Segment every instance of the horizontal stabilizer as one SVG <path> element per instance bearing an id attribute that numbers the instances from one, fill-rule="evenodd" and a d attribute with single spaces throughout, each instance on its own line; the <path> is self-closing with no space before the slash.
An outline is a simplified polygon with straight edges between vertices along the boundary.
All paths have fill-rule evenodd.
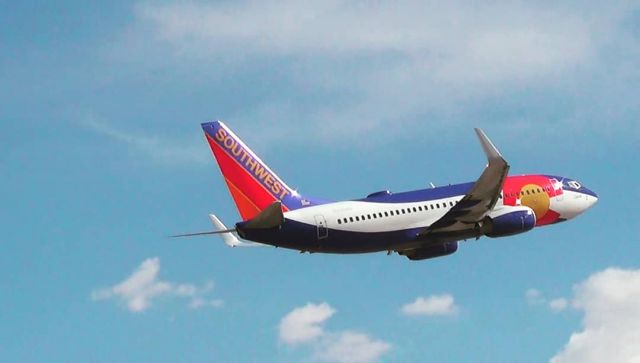
<path id="1" fill-rule="evenodd" d="M 231 229 L 229 230 L 209 231 L 204 232 L 200 232 L 184 234 L 174 235 L 170 236 L 171 238 L 188 237 L 204 235 L 221 234 L 231 233 L 236 231 L 235 229 Z"/>
<path id="2" fill-rule="evenodd" d="M 263 244 L 254 242 L 246 243 L 248 242 L 242 242 L 238 239 L 234 233 L 232 233 L 236 230 L 228 230 L 224 224 L 213 214 L 209 214 L 209 217 L 212 223 L 219 232 L 225 244 L 231 247 L 253 247 L 268 246 Z"/>
<path id="3" fill-rule="evenodd" d="M 260 243 L 252 242 L 249 243 L 240 241 L 236 235 L 235 236 L 236 229 L 229 229 L 214 215 L 210 213 L 209 217 L 212 223 L 216 229 L 215 231 L 211 231 L 174 235 L 169 237 L 175 238 L 182 237 L 189 237 L 207 235 L 220 235 L 225 243 L 227 245 L 231 247 L 250 247 L 269 246 Z"/>
<path id="4" fill-rule="evenodd" d="M 237 237 L 233 233 L 229 232 L 230 233 L 221 233 L 221 237 L 226 244 L 231 247 L 234 247 L 241 243 Z M 212 223 L 217 230 L 222 231 L 227 230 L 226 226 L 213 214 L 209 214 L 209 217 Z"/>

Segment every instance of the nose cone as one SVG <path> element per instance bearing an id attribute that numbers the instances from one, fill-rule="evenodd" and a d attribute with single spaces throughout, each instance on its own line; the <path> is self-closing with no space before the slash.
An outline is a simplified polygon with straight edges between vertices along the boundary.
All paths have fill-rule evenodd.
<path id="1" fill-rule="evenodd" d="M 575 194 L 580 194 L 575 198 L 573 207 L 575 210 L 575 215 L 581 214 L 592 207 L 597 203 L 598 199 L 597 194 L 590 190 L 586 188 L 582 187 L 580 191 Z"/>
<path id="2" fill-rule="evenodd" d="M 580 191 L 564 190 L 562 200 L 552 203 L 553 207 L 551 208 L 557 211 L 562 219 L 572 219 L 583 213 L 595 205 L 598 200 L 597 194 L 587 188 L 581 187 Z"/>
<path id="3" fill-rule="evenodd" d="M 598 199 L 598 198 L 596 194 L 592 192 L 592 194 L 585 194 L 584 199 L 584 210 L 582 211 L 585 211 L 590 208 L 597 203 Z"/>
<path id="4" fill-rule="evenodd" d="M 580 204 L 581 204 L 582 209 L 581 213 L 585 211 L 590 208 L 597 203 L 598 199 L 598 197 L 596 193 L 589 189 L 585 187 L 581 187 L 578 192 L 578 193 L 582 194 L 583 199 Z"/>

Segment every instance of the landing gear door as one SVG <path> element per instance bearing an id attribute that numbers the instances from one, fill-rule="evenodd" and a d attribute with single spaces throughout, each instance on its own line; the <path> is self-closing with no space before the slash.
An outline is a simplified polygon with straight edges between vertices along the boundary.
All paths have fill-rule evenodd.
<path id="1" fill-rule="evenodd" d="M 328 229 L 326 221 L 324 217 L 325 216 L 319 215 L 314 216 L 317 228 L 317 236 L 318 240 L 324 239 L 328 237 Z"/>
<path id="2" fill-rule="evenodd" d="M 561 182 L 554 178 L 550 179 L 554 191 L 555 197 L 556 201 L 562 201 L 564 196 L 562 186 L 562 182 Z"/>

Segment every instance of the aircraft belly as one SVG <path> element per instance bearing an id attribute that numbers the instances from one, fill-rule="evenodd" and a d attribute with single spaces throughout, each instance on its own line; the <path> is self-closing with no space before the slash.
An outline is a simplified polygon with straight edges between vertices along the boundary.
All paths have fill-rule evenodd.
<path id="1" fill-rule="evenodd" d="M 393 231 L 377 232 L 364 232 L 340 230 L 328 228 L 326 237 L 319 238 L 318 227 L 314 224 L 303 223 L 293 220 L 287 219 L 280 227 L 256 230 L 244 230 L 242 238 L 279 247 L 287 248 L 310 252 L 341 253 L 360 253 L 393 250 L 415 241 L 416 236 L 423 228 L 413 228 Z"/>

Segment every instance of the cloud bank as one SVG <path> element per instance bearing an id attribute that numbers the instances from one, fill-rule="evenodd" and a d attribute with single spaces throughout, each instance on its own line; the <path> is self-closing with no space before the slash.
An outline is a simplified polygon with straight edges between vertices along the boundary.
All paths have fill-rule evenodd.
<path id="1" fill-rule="evenodd" d="M 595 273 L 574 288 L 575 295 L 572 301 L 573 307 L 583 312 L 582 330 L 572 334 L 564 348 L 549 361 L 553 363 L 598 363 L 602 362 L 617 363 L 631 363 L 640 362 L 640 270 L 609 268 L 605 270 Z"/>
<path id="2" fill-rule="evenodd" d="M 180 298 L 189 300 L 189 307 L 195 309 L 203 307 L 222 307 L 223 301 L 219 299 L 210 299 L 207 297 L 214 287 L 213 281 L 208 282 L 202 286 L 198 286 L 188 283 L 177 284 L 159 279 L 160 265 L 160 259 L 156 257 L 143 261 L 137 269 L 123 281 L 107 288 L 96 289 L 91 294 L 92 300 L 96 301 L 113 299 L 122 303 L 130 311 L 136 313 L 142 312 L 150 308 L 153 302 L 161 298 Z"/>
<path id="3" fill-rule="evenodd" d="M 598 117 L 594 105 L 616 103 L 614 114 L 607 111 L 607 123 L 623 121 L 632 126 L 627 117 L 640 111 L 638 106 L 613 95 L 625 94 L 630 80 L 640 76 L 636 65 L 640 59 L 640 44 L 631 24 L 637 4 L 625 1 L 607 5 L 594 2 L 568 4 L 549 2 L 499 2 L 478 4 L 457 1 L 441 2 L 411 0 L 397 1 L 287 1 L 189 2 L 140 3 L 136 8 L 132 33 L 141 38 L 133 47 L 125 41 L 122 52 L 128 56 L 142 48 L 156 59 L 173 59 L 176 63 L 216 79 L 225 75 L 276 72 L 275 90 L 231 117 L 237 120 L 277 120 L 278 130 L 292 132 L 302 119 L 307 126 L 298 136 L 308 135 L 310 125 L 317 138 L 335 138 L 334 127 L 340 127 L 341 135 L 373 133 L 388 122 L 417 126 L 427 125 L 433 129 L 444 122 L 472 116 L 489 101 L 501 108 L 500 97 L 515 100 L 518 94 L 541 95 L 553 100 L 559 95 L 575 108 L 566 110 L 551 121 L 536 106 L 548 103 L 533 96 L 532 116 L 546 122 L 576 122 L 583 117 Z M 505 126 L 521 127 L 527 123 L 512 119 Z"/>
<path id="4" fill-rule="evenodd" d="M 324 329 L 324 324 L 335 314 L 335 310 L 328 303 L 324 302 L 319 304 L 310 303 L 294 309 L 282 318 L 279 327 L 279 337 L 281 342 L 291 346 L 297 346 L 304 344 L 311 346 L 313 352 L 312 359 L 323 362 L 350 363 L 361 363 L 376 362 L 391 349 L 391 345 L 384 341 L 375 339 L 364 333 L 347 330 L 343 331 L 328 331 Z"/>

